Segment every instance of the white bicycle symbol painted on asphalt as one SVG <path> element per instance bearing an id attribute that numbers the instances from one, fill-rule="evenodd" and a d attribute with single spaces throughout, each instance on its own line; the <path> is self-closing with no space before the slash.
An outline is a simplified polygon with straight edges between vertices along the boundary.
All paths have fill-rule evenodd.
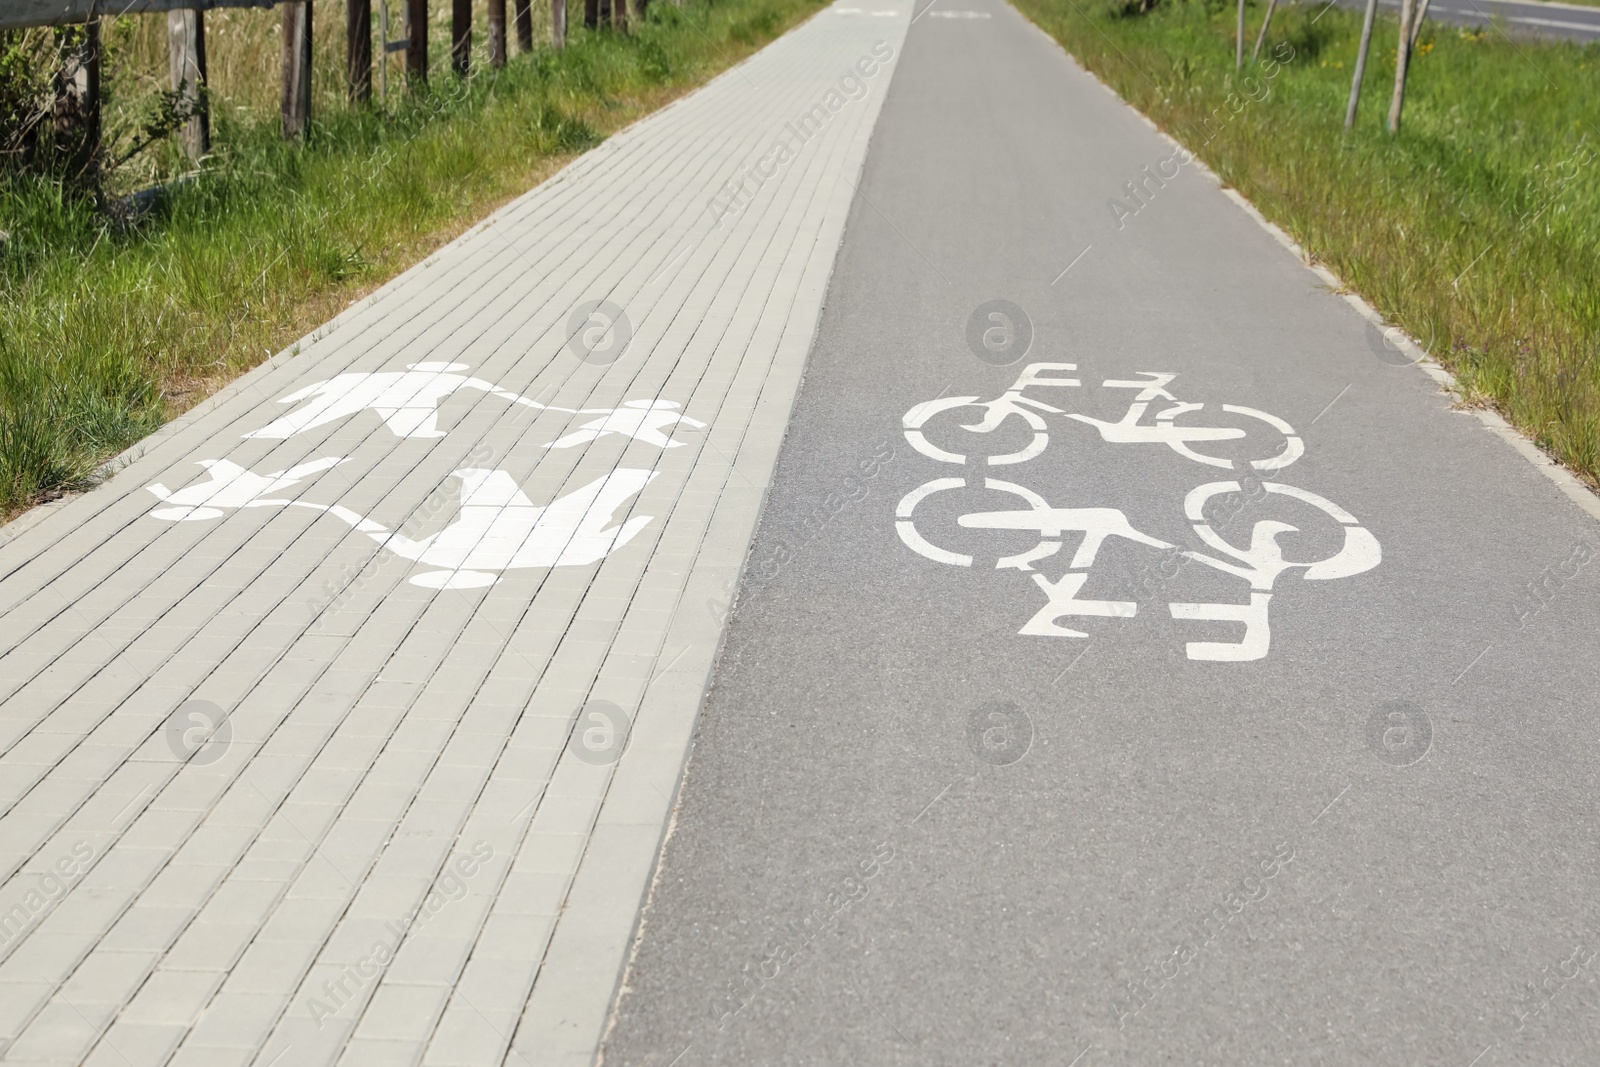
<path id="1" fill-rule="evenodd" d="M 1298 570 L 1306 581 L 1324 581 L 1361 574 L 1381 563 L 1381 544 L 1348 511 L 1319 495 L 1281 482 L 1259 482 L 1265 498 L 1275 497 L 1309 506 L 1338 524 L 1344 540 L 1326 559 L 1286 560 L 1278 538 L 1300 528 L 1275 519 L 1255 522 L 1246 548 L 1229 543 L 1205 516 L 1212 498 L 1245 491 L 1239 480 L 1206 482 L 1188 491 L 1182 509 L 1204 550 L 1183 549 L 1138 530 L 1121 509 L 1112 507 L 1056 507 L 1032 489 L 1011 481 L 983 477 L 982 489 L 1016 496 L 1025 505 L 1016 509 L 971 512 L 957 517 L 960 528 L 1029 533 L 1037 539 L 1033 547 L 998 558 L 995 569 L 1027 572 L 1048 601 L 1017 632 L 1030 636 L 1087 638 L 1087 632 L 1062 625 L 1061 620 L 1072 616 L 1131 618 L 1138 613 L 1135 601 L 1080 599 L 1104 543 L 1112 537 L 1154 549 L 1167 550 L 1249 583 L 1248 603 L 1171 602 L 1166 606 L 1174 619 L 1243 624 L 1245 633 L 1239 641 L 1187 641 L 1186 654 L 1191 660 L 1244 661 L 1265 658 L 1270 648 L 1269 606 L 1275 581 L 1287 571 Z M 968 465 L 971 457 L 932 444 L 923 430 L 936 416 L 970 406 L 985 410 L 980 420 L 959 426 L 970 434 L 988 434 L 1015 415 L 1033 431 L 1029 443 L 1017 451 L 987 458 L 988 466 L 1017 465 L 1042 455 L 1051 442 L 1048 415 L 1093 426 L 1111 444 L 1162 444 L 1195 463 L 1228 468 L 1236 462 L 1202 453 L 1193 444 L 1247 438 L 1247 431 L 1231 426 L 1179 425 L 1178 417 L 1203 412 L 1205 404 L 1179 402 L 1166 388 L 1177 375 L 1142 371 L 1145 381 L 1106 380 L 1101 387 L 1139 390 L 1121 420 L 1108 422 L 1069 412 L 1024 395 L 1027 388 L 1081 388 L 1081 381 L 1063 374 L 1077 369 L 1073 363 L 1040 363 L 1027 366 L 1013 386 L 995 400 L 984 402 L 975 397 L 945 398 L 914 406 L 902 419 L 906 439 L 919 453 L 944 463 Z M 895 523 L 900 540 L 921 556 L 948 566 L 973 567 L 974 556 L 936 545 L 918 528 L 917 511 L 939 493 L 977 487 L 963 476 L 932 479 L 906 494 L 897 505 Z M 1256 470 L 1280 470 L 1304 455 L 1303 442 L 1288 422 L 1254 408 L 1222 404 L 1221 411 L 1249 417 L 1275 430 L 1273 454 L 1238 462 Z M 1061 578 L 1052 580 L 1035 565 L 1058 555 L 1069 532 L 1081 536 Z M 1153 400 L 1172 402 L 1144 423 Z"/>
<path id="2" fill-rule="evenodd" d="M 985 413 L 977 422 L 960 424 L 960 428 L 976 435 L 993 432 L 1012 416 L 1020 417 L 1034 432 L 1030 444 L 1015 452 L 987 458 L 988 465 L 997 466 L 1026 462 L 1043 453 L 1050 440 L 1045 414 L 1059 415 L 1096 428 L 1104 442 L 1116 444 L 1160 444 L 1195 462 L 1231 470 L 1234 461 L 1198 453 L 1191 444 L 1248 438 L 1247 430 L 1229 426 L 1182 425 L 1178 418 L 1200 414 L 1207 405 L 1180 401 L 1164 388 L 1177 378 L 1174 373 L 1140 372 L 1146 381 L 1104 380 L 1102 388 L 1139 390 L 1119 421 L 1110 422 L 1063 410 L 1022 394 L 1027 387 L 1081 387 L 1081 380 L 1069 377 L 1045 377 L 1047 373 L 1077 370 L 1074 363 L 1039 363 L 1026 366 L 1016 383 L 998 398 L 985 402 L 974 396 L 943 398 L 914 406 L 903 418 L 906 439 L 919 453 L 942 462 L 966 464 L 970 457 L 944 449 L 929 441 L 923 429 L 937 416 L 964 408 L 981 408 Z M 1289 466 L 1304 454 L 1304 444 L 1287 421 L 1254 408 L 1236 405 L 1220 405 L 1223 412 L 1254 419 L 1278 432 L 1284 443 L 1274 455 L 1249 461 L 1256 470 L 1277 470 Z M 1154 414 L 1152 424 L 1141 421 L 1158 398 L 1172 403 Z"/>

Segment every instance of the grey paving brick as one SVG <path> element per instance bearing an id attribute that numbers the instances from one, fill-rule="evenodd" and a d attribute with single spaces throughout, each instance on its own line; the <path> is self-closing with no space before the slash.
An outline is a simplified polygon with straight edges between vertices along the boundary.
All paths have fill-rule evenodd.
<path id="1" fill-rule="evenodd" d="M 368 1004 L 356 1032 L 357 1037 L 422 1042 L 429 1037 L 451 994 L 449 987 L 428 985 L 410 985 L 390 983 L 381 986 Z"/>
<path id="2" fill-rule="evenodd" d="M 74 1061 L 86 1056 L 105 1026 L 110 1023 L 116 1012 L 116 1006 L 111 1004 L 72 1004 L 58 997 L 43 1007 L 6 1051 L 6 1061 L 22 1063 L 39 1061 L 48 1062 Z"/>
<path id="3" fill-rule="evenodd" d="M 119 1019 L 107 1029 L 85 1062 L 86 1067 L 156 1067 L 168 1063 L 173 1051 L 187 1032 L 187 1027 L 174 1024 L 131 1023 Z"/>
<path id="4" fill-rule="evenodd" d="M 123 1010 L 120 1020 L 137 1023 L 189 1025 L 197 1018 L 223 981 L 223 973 L 202 971 L 178 971 L 158 969 L 146 981 Z"/>

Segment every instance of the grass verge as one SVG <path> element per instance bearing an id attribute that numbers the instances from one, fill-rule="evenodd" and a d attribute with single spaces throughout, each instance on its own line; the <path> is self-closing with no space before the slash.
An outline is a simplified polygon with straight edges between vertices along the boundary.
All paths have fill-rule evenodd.
<path id="1" fill-rule="evenodd" d="M 1512 41 L 1496 30 L 1473 31 L 1429 24 L 1410 72 L 1402 131 L 1391 138 L 1383 128 L 1395 71 L 1396 19 L 1381 19 L 1375 31 L 1357 127 L 1347 134 L 1343 122 L 1360 32 L 1360 13 L 1318 5 L 1279 7 L 1260 67 L 1234 71 L 1233 7 L 1195 2 L 1165 3 L 1143 16 L 1102 0 L 1013 0 L 1022 11 L 1101 78 L 1195 153 L 1388 318 L 1414 337 L 1458 377 L 1468 401 L 1490 405 L 1593 486 L 1600 485 L 1600 46 Z M 1248 31 L 1252 45 L 1265 5 L 1250 4 Z"/>
<path id="2" fill-rule="evenodd" d="M 574 31 L 565 51 L 535 50 L 496 72 L 481 67 L 465 84 L 436 68 L 429 91 L 392 100 L 390 109 L 324 109 L 305 146 L 282 143 L 271 111 L 214 108 L 216 151 L 199 174 L 164 198 L 159 211 L 129 229 L 51 183 L 13 177 L 0 183 L 0 362 L 0 518 L 9 519 L 28 506 L 93 484 L 104 461 L 376 287 L 609 134 L 708 79 L 818 10 L 822 0 L 694 0 L 679 8 L 661 0 L 631 36 Z"/>

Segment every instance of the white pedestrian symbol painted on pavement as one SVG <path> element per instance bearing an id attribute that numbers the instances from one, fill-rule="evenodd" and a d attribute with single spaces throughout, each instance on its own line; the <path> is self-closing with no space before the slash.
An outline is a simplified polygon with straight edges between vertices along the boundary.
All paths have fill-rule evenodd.
<path id="1" fill-rule="evenodd" d="M 257 475 L 228 460 L 203 460 L 198 463 L 208 471 L 208 479 L 177 492 L 170 491 L 160 482 L 146 488 L 164 502 L 175 506 L 152 511 L 151 516 L 168 521 L 187 521 L 213 519 L 225 514 L 223 510 L 244 507 L 263 496 L 292 487 L 306 477 L 345 462 L 344 458 L 328 458 L 264 475 Z"/>
<path id="2" fill-rule="evenodd" d="M 673 402 L 657 400 L 625 401 L 621 408 L 603 412 L 604 417 L 583 424 L 576 430 L 546 445 L 547 448 L 568 448 L 588 443 L 611 434 L 621 434 L 664 449 L 678 447 L 683 443 L 672 439 L 663 430 L 668 427 L 681 424 L 697 429 L 704 428 L 707 424 L 677 413 L 679 405 Z"/>
<path id="3" fill-rule="evenodd" d="M 960 488 L 1007 493 L 1026 502 L 1024 509 L 974 511 L 955 518 L 961 529 L 1028 532 L 1039 538 L 1033 547 L 998 558 L 995 569 L 1027 572 L 1047 601 L 1017 632 L 1030 636 L 1086 638 L 1089 633 L 1060 624 L 1067 616 L 1135 618 L 1139 606 L 1135 601 L 1080 598 L 1107 539 L 1114 538 L 1177 555 L 1249 583 L 1247 603 L 1170 602 L 1167 607 L 1172 619 L 1243 624 L 1244 634 L 1238 641 L 1187 641 L 1184 648 L 1189 659 L 1211 661 L 1249 661 L 1264 658 L 1271 648 L 1268 609 L 1275 581 L 1286 571 L 1299 570 L 1308 582 L 1358 575 L 1379 565 L 1382 555 L 1379 541 L 1348 512 L 1317 494 L 1277 482 L 1257 482 L 1264 500 L 1276 497 L 1308 505 L 1339 524 L 1343 544 L 1326 559 L 1303 561 L 1285 559 L 1279 538 L 1300 528 L 1274 519 L 1255 522 L 1248 547 L 1240 548 L 1225 540 L 1206 519 L 1206 504 L 1218 495 L 1244 493 L 1241 481 L 1208 482 L 1187 492 L 1182 509 L 1203 550 L 1181 549 L 1137 529 L 1122 509 L 1109 507 L 1056 507 L 1025 485 L 989 478 L 943 477 L 930 480 L 902 497 L 894 519 L 900 540 L 919 555 L 946 565 L 972 567 L 975 557 L 936 545 L 918 525 L 917 512 L 935 495 Z M 971 397 L 945 398 L 912 406 L 901 421 L 907 442 L 920 453 L 943 463 L 966 465 L 974 460 L 928 439 L 928 427 L 943 413 L 970 407 L 986 412 L 978 422 L 950 424 L 970 435 L 992 433 L 1014 415 L 1032 430 L 1032 441 L 1021 450 L 987 458 L 987 465 L 1019 464 L 1040 456 L 1050 444 L 1049 414 L 1091 426 L 1110 444 L 1163 444 L 1190 461 L 1210 466 L 1279 471 L 1304 455 L 1303 441 L 1285 420 L 1251 407 L 1223 404 L 1219 410 L 1268 426 L 1276 442 L 1267 456 L 1254 443 L 1263 435 L 1232 426 L 1181 426 L 1174 420 L 1203 411 L 1206 405 L 1180 401 L 1166 390 L 1177 375 L 1161 372 L 1140 372 L 1142 380 L 1104 380 L 1101 388 L 1139 390 L 1120 420 L 1106 421 L 1070 412 L 1023 395 L 1029 387 L 1081 387 L 1080 380 L 1059 375 L 1077 369 L 1073 363 L 1029 364 L 1012 387 L 993 402 Z M 1082 535 L 1064 573 L 1053 579 L 1036 565 L 1058 555 L 1067 532 Z M 1260 458 L 1235 461 L 1197 452 L 1191 445 L 1224 441 L 1243 442 L 1242 450 Z M 1153 400 L 1171 403 L 1144 422 Z"/>
<path id="4" fill-rule="evenodd" d="M 408 370 L 340 374 L 280 398 L 279 403 L 303 403 L 299 407 L 262 428 L 243 435 L 246 439 L 260 438 L 281 439 L 370 410 L 374 412 L 396 436 L 403 438 L 440 438 L 446 435 L 437 428 L 438 405 L 461 389 L 479 390 L 516 404 L 542 411 L 546 406 L 482 379 L 458 373 L 469 369 L 465 363 L 421 362 L 407 365 Z"/>
<path id="5" fill-rule="evenodd" d="M 614 517 L 658 475 L 652 470 L 617 468 L 543 505 L 534 504 L 510 473 L 479 464 L 457 468 L 450 475 L 459 482 L 459 509 L 455 520 L 439 532 L 413 539 L 337 502 L 317 504 L 290 492 L 311 477 L 351 459 L 333 456 L 260 475 L 227 458 L 200 460 L 206 478 L 176 491 L 159 482 L 146 487 L 162 502 L 149 516 L 167 522 L 214 520 L 235 509 L 303 507 L 330 515 L 402 558 L 436 569 L 414 576 L 411 583 L 445 590 L 493 585 L 506 570 L 591 565 L 631 541 L 653 518 L 642 514 L 617 522 Z M 341 374 L 300 389 L 278 401 L 301 405 L 243 438 L 284 440 L 300 432 L 371 410 L 400 439 L 436 440 L 447 436 L 436 424 L 440 404 L 461 390 L 475 390 L 527 408 L 596 417 L 541 447 L 564 450 L 618 436 L 663 449 L 683 446 L 671 437 L 673 428 L 705 429 L 707 424 L 682 414 L 680 403 L 659 399 L 624 400 L 619 408 L 552 408 L 465 372 L 466 363 L 419 362 L 399 371 Z"/>
<path id="6" fill-rule="evenodd" d="M 542 506 L 534 504 L 506 471 L 466 467 L 451 473 L 461 482 L 459 514 L 453 523 L 433 534 L 414 540 L 346 507 L 266 496 L 292 486 L 299 476 L 324 470 L 344 460 L 336 458 L 318 461 L 275 476 L 257 476 L 227 461 L 201 461 L 209 476 L 207 482 L 173 494 L 158 484 L 147 488 L 164 501 L 184 506 L 154 510 L 151 517 L 175 522 L 220 517 L 222 508 L 300 507 L 328 513 L 402 558 L 438 569 L 412 577 L 413 585 L 444 589 L 474 588 L 496 583 L 499 572 L 514 569 L 588 565 L 631 541 L 653 518 L 639 515 L 613 526 L 614 514 L 658 475 L 654 471 L 620 468 Z"/>

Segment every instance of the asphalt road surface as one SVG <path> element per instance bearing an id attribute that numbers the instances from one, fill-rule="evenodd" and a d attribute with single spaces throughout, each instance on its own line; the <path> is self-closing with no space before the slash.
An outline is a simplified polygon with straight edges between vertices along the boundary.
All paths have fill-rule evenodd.
<path id="1" fill-rule="evenodd" d="M 1448 24 L 1481 27 L 1497 24 L 1513 35 L 1528 35 L 1588 42 L 1600 35 L 1600 8 L 1549 2 L 1517 2 L 1513 0 L 1440 0 L 1428 7 L 1427 18 Z M 1398 0 L 1380 0 L 1380 10 L 1397 15 L 1401 6 Z M 1343 6 L 1365 10 L 1365 0 L 1335 0 Z"/>
<path id="2" fill-rule="evenodd" d="M 1596 692 L 1600 689 L 1595 522 L 1521 456 L 1463 411 L 1195 166 L 1010 8 L 993 0 L 959 0 L 915 19 L 875 134 L 807 371 L 689 763 L 677 813 L 603 1055 L 609 1064 L 1294 1064 L 1573 1065 L 1600 1063 L 1600 935 Z"/>

